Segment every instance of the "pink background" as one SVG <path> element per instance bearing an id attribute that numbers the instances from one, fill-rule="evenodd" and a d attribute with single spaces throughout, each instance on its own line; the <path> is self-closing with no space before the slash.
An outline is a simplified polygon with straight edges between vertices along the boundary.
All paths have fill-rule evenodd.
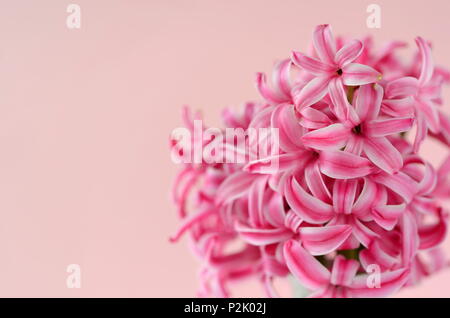
<path id="1" fill-rule="evenodd" d="M 450 67 L 450 44 L 448 40 L 450 1 L 376 1 L 382 7 L 382 29 L 366 28 L 366 8 L 372 1 L 351 0 L 307 1 L 260 1 L 202 1 L 184 0 L 114 1 L 110 0 L 36 1 L 0 0 L 0 296 L 117 296 L 132 297 L 195 296 L 197 262 L 189 253 L 185 240 L 176 245 L 169 245 L 167 238 L 177 227 L 175 211 L 169 200 L 168 190 L 177 168 L 169 159 L 168 137 L 172 129 L 180 125 L 180 106 L 185 103 L 203 109 L 206 119 L 213 125 L 218 124 L 220 108 L 258 97 L 253 82 L 255 71 L 269 71 L 274 61 L 287 56 L 292 49 L 305 49 L 314 26 L 321 23 L 331 23 L 336 34 L 359 36 L 370 33 L 380 41 L 403 38 L 412 44 L 415 36 L 420 35 L 433 41 L 435 61 Z M 421 286 L 401 292 L 400 296 L 450 296 L 450 269 L 424 282 Z M 81 30 L 69 30 L 66 26 L 66 6 L 72 2 L 79 4 L 82 10 Z M 66 266 L 73 263 L 80 264 L 82 272 L 82 289 L 66 288 Z M 253 282 L 236 289 L 237 296 L 260 296 L 261 292 Z M 427 145 L 425 151 L 437 164 L 445 153 L 434 145 Z M 448 87 L 445 92 L 448 102 L 450 98 Z M 450 241 L 445 246 L 450 255 Z"/>

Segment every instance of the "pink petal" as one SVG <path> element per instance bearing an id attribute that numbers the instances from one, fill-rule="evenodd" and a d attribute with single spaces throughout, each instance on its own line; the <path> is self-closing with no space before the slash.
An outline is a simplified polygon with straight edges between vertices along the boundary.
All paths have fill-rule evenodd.
<path id="1" fill-rule="evenodd" d="M 236 230 L 239 234 L 242 239 L 250 244 L 257 246 L 261 246 L 285 241 L 291 238 L 293 234 L 291 231 L 285 228 L 266 229 L 260 228 L 252 228 L 245 225 L 241 223 L 237 223 L 235 227 Z"/>
<path id="2" fill-rule="evenodd" d="M 411 96 L 399 99 L 383 99 L 381 107 L 382 111 L 388 115 L 394 117 L 409 117 L 413 115 L 414 111 L 415 100 Z"/>
<path id="3" fill-rule="evenodd" d="M 268 245 L 260 248 L 261 253 L 264 260 L 263 267 L 267 275 L 274 276 L 279 276 L 284 277 L 289 274 L 289 270 L 285 264 L 283 254 L 283 244 Z"/>
<path id="4" fill-rule="evenodd" d="M 179 207 L 178 211 L 181 218 L 186 216 L 185 206 L 188 198 L 188 194 L 197 181 L 199 173 L 192 169 L 186 169 L 178 174 L 175 180 L 172 190 L 172 197 L 174 201 Z"/>
<path id="5" fill-rule="evenodd" d="M 216 202 L 218 205 L 230 202 L 246 194 L 251 185 L 255 179 L 255 176 L 246 172 L 238 171 L 228 177 L 220 186 L 217 191 L 218 194 L 216 198 Z"/>
<path id="6" fill-rule="evenodd" d="M 190 107 L 185 105 L 182 109 L 182 113 L 181 115 L 183 123 L 187 129 L 188 128 L 191 131 L 195 130 L 194 129 L 194 120 L 201 120 L 202 118 L 200 111 L 197 111 L 193 113 L 190 108 Z"/>
<path id="7" fill-rule="evenodd" d="M 342 124 L 338 123 L 329 126 L 312 131 L 306 134 L 302 137 L 303 144 L 308 147 L 321 150 L 337 150 L 343 147 L 348 139 L 350 135 L 350 129 Z"/>
<path id="8" fill-rule="evenodd" d="M 364 47 L 362 42 L 358 40 L 353 40 L 349 42 L 344 46 L 336 53 L 335 60 L 337 64 L 341 67 L 342 67 L 352 62 L 357 58 L 359 57 L 362 52 Z"/>
<path id="9" fill-rule="evenodd" d="M 308 295 L 307 298 L 334 298 L 336 293 L 335 291 L 336 289 L 334 286 L 330 285 L 325 288 L 315 291 Z"/>
<path id="10" fill-rule="evenodd" d="M 398 48 L 402 48 L 407 46 L 407 43 L 403 41 L 390 41 L 384 45 L 380 51 L 377 55 L 376 59 L 373 63 L 373 65 L 375 65 L 379 63 L 382 63 L 384 59 L 388 58 L 393 55 L 394 50 Z"/>
<path id="11" fill-rule="evenodd" d="M 311 58 L 299 52 L 292 52 L 292 58 L 293 63 L 307 71 L 317 76 L 332 75 L 337 71 L 336 65 L 328 64 L 324 63 L 313 58 Z"/>
<path id="12" fill-rule="evenodd" d="M 305 181 L 313 196 L 325 202 L 329 202 L 331 198 L 331 195 L 325 183 L 321 172 L 319 166 L 317 162 L 313 164 L 309 164 L 305 169 Z"/>
<path id="13" fill-rule="evenodd" d="M 248 206 L 249 220 L 250 224 L 257 227 L 264 226 L 266 222 L 263 213 L 263 208 L 265 191 L 267 184 L 267 176 L 263 176 L 255 180 L 252 184 L 249 189 L 248 200 Z"/>
<path id="14" fill-rule="evenodd" d="M 382 137 L 403 132 L 410 130 L 413 124 L 414 118 L 392 118 L 390 119 L 386 119 L 374 120 L 366 123 L 363 128 L 365 133 L 369 136 L 374 137 Z"/>
<path id="15" fill-rule="evenodd" d="M 308 82 L 300 91 L 299 93 L 294 94 L 293 99 L 294 97 L 294 103 L 298 112 L 302 111 L 301 110 L 306 107 L 314 104 L 321 100 L 327 93 L 328 89 L 328 85 L 330 78 L 326 76 L 322 77 L 317 77 Z"/>
<path id="16" fill-rule="evenodd" d="M 419 48 L 419 50 L 422 62 L 421 65 L 421 70 L 419 80 L 419 84 L 422 86 L 429 82 L 433 74 L 434 68 L 433 57 L 432 59 L 431 49 L 427 42 L 422 38 L 421 37 L 417 37 L 416 39 L 416 43 Z"/>
<path id="17" fill-rule="evenodd" d="M 436 207 L 436 199 L 433 195 L 433 197 L 421 196 L 416 196 L 413 201 L 411 205 L 411 209 L 415 212 L 425 214 L 423 215 L 429 214 L 430 211 L 434 211 Z"/>
<path id="18" fill-rule="evenodd" d="M 416 112 L 416 123 L 417 127 L 413 147 L 414 152 L 417 153 L 419 150 L 420 146 L 427 136 L 428 130 L 427 122 L 425 116 L 422 112 L 418 111 L 420 112 Z"/>
<path id="19" fill-rule="evenodd" d="M 444 178 L 446 178 L 450 173 L 450 155 L 447 155 L 440 165 L 437 172 L 438 174 L 439 179 Z"/>
<path id="20" fill-rule="evenodd" d="M 371 180 L 367 178 L 364 178 L 364 186 L 353 207 L 352 212 L 357 215 L 361 215 L 367 213 L 367 212 L 373 204 L 377 196 L 377 188 L 375 183 Z"/>
<path id="21" fill-rule="evenodd" d="M 425 163 L 425 169 L 422 180 L 420 182 L 418 186 L 418 191 L 423 194 L 428 194 L 432 192 L 435 188 L 438 180 L 438 176 L 435 171 L 433 167 L 428 163 Z M 439 173 L 441 173 L 441 170 L 439 170 Z"/>
<path id="22" fill-rule="evenodd" d="M 238 268 L 243 264 L 250 263 L 252 264 L 260 257 L 259 248 L 251 245 L 246 245 L 245 247 L 236 252 L 228 253 L 224 255 L 220 254 L 216 255 L 212 254 L 209 258 L 208 263 L 211 267 L 216 268 L 229 269 L 227 270 Z"/>
<path id="23" fill-rule="evenodd" d="M 267 220 L 272 226 L 277 227 L 281 227 L 284 225 L 286 214 L 284 207 L 283 196 L 280 194 L 276 192 L 275 191 L 270 199 L 267 209 L 267 213 L 265 216 Z"/>
<path id="24" fill-rule="evenodd" d="M 371 162 L 383 170 L 390 174 L 398 171 L 403 165 L 403 160 L 401 155 L 397 149 L 391 144 L 391 142 L 384 137 L 375 138 L 366 138 L 364 145 L 364 152 Z"/>
<path id="25" fill-rule="evenodd" d="M 222 111 L 222 119 L 224 122 L 226 127 L 233 127 L 246 129 L 246 126 L 243 119 L 239 118 L 235 114 L 231 109 L 227 108 Z"/>
<path id="26" fill-rule="evenodd" d="M 292 151 L 296 151 L 304 147 L 301 142 L 302 132 L 302 128 L 299 123 L 296 116 L 293 106 L 288 104 L 282 104 L 277 106 L 272 114 L 271 121 L 271 126 L 278 129 L 280 141 L 279 141 L 281 149 L 287 152 Z"/>
<path id="27" fill-rule="evenodd" d="M 438 245 L 443 242 L 446 237 L 447 231 L 447 225 L 448 221 L 447 217 L 448 216 L 441 212 L 439 214 L 439 219 L 436 223 L 420 227 L 419 230 L 420 244 L 419 249 L 426 249 L 434 247 Z"/>
<path id="28" fill-rule="evenodd" d="M 285 227 L 290 229 L 293 233 L 298 233 L 300 226 L 303 222 L 303 221 L 296 213 L 291 210 L 289 210 L 285 217 L 284 223 Z"/>
<path id="29" fill-rule="evenodd" d="M 360 156 L 362 152 L 364 143 L 364 138 L 360 136 L 354 134 L 353 133 L 347 142 L 347 143 L 344 149 L 347 152 Z"/>
<path id="30" fill-rule="evenodd" d="M 359 242 L 366 247 L 369 247 L 375 240 L 379 238 L 378 234 L 374 232 L 364 224 L 357 219 L 355 218 L 352 223 L 353 223 L 353 235 L 357 238 Z"/>
<path id="31" fill-rule="evenodd" d="M 338 255 L 334 260 L 332 269 L 331 274 L 331 280 L 330 280 L 333 285 L 345 286 L 349 286 L 351 285 L 356 274 L 360 266 L 356 260 L 349 259 L 349 260 L 345 259 L 342 255 Z"/>
<path id="32" fill-rule="evenodd" d="M 397 259 L 389 254 L 383 250 L 377 241 L 375 241 L 368 247 L 370 248 L 365 249 L 360 252 L 359 257 L 361 264 L 366 270 L 370 264 L 375 264 L 379 265 L 381 270 L 383 271 L 387 269 L 392 269 L 395 264 L 397 263 Z"/>
<path id="33" fill-rule="evenodd" d="M 412 198 L 413 198 L 417 191 L 417 184 L 412 178 L 401 172 L 391 175 L 382 173 L 375 175 L 371 177 L 374 181 L 381 184 L 385 186 L 402 197 L 403 200 L 407 203 L 411 202 Z"/>
<path id="34" fill-rule="evenodd" d="M 254 129 L 270 127 L 271 122 L 271 117 L 272 113 L 275 108 L 274 106 L 267 106 L 255 114 L 255 115 L 252 119 L 249 125 L 249 128 L 254 128 Z"/>
<path id="35" fill-rule="evenodd" d="M 271 103 L 278 104 L 276 103 L 281 103 L 287 101 L 287 97 L 282 94 L 270 88 L 269 87 L 266 82 L 266 78 L 265 74 L 261 73 L 257 73 L 256 80 L 256 85 L 259 92 L 264 99 Z"/>
<path id="36" fill-rule="evenodd" d="M 290 72 L 291 60 L 289 59 L 285 59 L 278 63 L 277 63 L 273 72 L 273 76 L 272 80 L 275 85 L 276 85 L 280 92 L 282 92 L 286 98 L 289 98 L 291 94 Z"/>
<path id="37" fill-rule="evenodd" d="M 342 179 L 346 179 L 362 177 L 367 175 L 372 172 L 372 166 L 370 162 L 366 159 L 356 155 L 347 152 L 341 151 L 322 151 L 319 158 L 320 162 L 320 168 L 322 173 L 332 178 Z"/>
<path id="38" fill-rule="evenodd" d="M 414 217 L 410 211 L 406 211 L 402 216 L 401 220 L 402 236 L 402 264 L 408 268 L 416 255 L 419 245 L 419 239 L 417 225 L 416 221 Z"/>
<path id="39" fill-rule="evenodd" d="M 323 288 L 328 285 L 331 275 L 329 271 L 316 259 L 304 249 L 301 246 L 296 240 L 290 240 L 284 244 L 284 255 L 286 262 L 286 264 L 292 274 L 306 287 L 314 290 L 316 289 Z"/>
<path id="40" fill-rule="evenodd" d="M 347 239 L 338 249 L 341 250 L 350 250 L 359 248 L 361 244 L 360 243 L 356 238 L 354 235 L 350 235 Z"/>
<path id="41" fill-rule="evenodd" d="M 417 79 L 413 77 L 404 77 L 397 79 L 390 82 L 386 85 L 386 94 L 388 98 L 399 97 L 405 97 L 412 96 L 416 95 L 419 87 L 419 83 Z"/>
<path id="42" fill-rule="evenodd" d="M 379 113 L 383 96 L 383 89 L 380 85 L 374 84 L 376 85 L 365 85 L 359 88 L 358 93 L 356 97 L 356 111 L 361 121 L 372 120 L 377 118 Z"/>
<path id="43" fill-rule="evenodd" d="M 197 213 L 192 214 L 183 219 L 183 223 L 182 224 L 178 229 L 175 234 L 170 237 L 170 242 L 175 242 L 179 240 L 182 235 L 194 225 L 204 219 L 218 212 L 214 209 L 206 209 L 202 211 Z"/>
<path id="44" fill-rule="evenodd" d="M 427 259 L 426 270 L 426 274 L 431 274 L 446 268 L 450 265 L 444 251 L 440 248 L 435 248 L 437 249 L 432 249 L 427 251 L 426 253 L 428 260 Z M 423 261 L 418 256 L 418 261 L 419 259 L 423 265 Z"/>
<path id="45" fill-rule="evenodd" d="M 427 127 L 434 133 L 438 133 L 440 130 L 440 123 L 438 110 L 437 107 L 430 101 L 422 100 L 418 102 L 418 111 L 422 112 L 426 119 L 427 123 Z"/>
<path id="46" fill-rule="evenodd" d="M 252 173 L 265 174 L 274 174 L 285 171 L 289 170 L 294 169 L 303 165 L 310 159 L 310 152 L 306 151 L 298 151 L 284 154 L 271 156 L 249 162 L 245 167 L 244 165 L 244 171 Z"/>
<path id="47" fill-rule="evenodd" d="M 264 275 L 262 279 L 264 289 L 267 296 L 265 297 L 272 298 L 279 298 L 279 296 L 275 289 L 273 285 L 273 281 L 272 277 L 268 275 Z"/>
<path id="48" fill-rule="evenodd" d="M 358 184 L 358 180 L 354 179 L 348 179 L 344 180 L 335 180 L 333 187 L 333 206 L 336 213 L 340 213 L 349 214 L 352 212 L 352 208 L 354 203 L 356 192 Z"/>
<path id="49" fill-rule="evenodd" d="M 380 280 L 380 288 L 369 288 L 368 283 L 369 276 L 374 274 L 360 275 L 356 277 L 350 289 L 350 292 L 353 297 L 371 298 L 376 297 L 385 297 L 390 295 L 394 293 L 400 289 L 407 281 L 410 273 L 409 269 L 401 269 L 394 271 L 381 273 Z"/>
<path id="50" fill-rule="evenodd" d="M 341 78 L 337 77 L 331 80 L 329 84 L 329 95 L 332 101 L 332 105 L 329 106 L 333 112 L 339 120 L 343 122 L 348 119 L 349 115 L 349 110 L 351 107 L 347 99 L 347 95 L 344 89 Z"/>
<path id="51" fill-rule="evenodd" d="M 352 227 L 348 225 L 339 225 L 329 226 L 330 225 L 322 227 L 301 227 L 299 230 L 300 238 L 305 249 L 313 255 L 324 255 L 336 250 L 350 235 L 352 232 Z"/>
<path id="52" fill-rule="evenodd" d="M 286 184 L 285 194 L 287 202 L 291 208 L 299 217 L 308 222 L 312 224 L 322 224 L 330 220 L 333 214 L 332 207 L 328 204 L 309 194 L 305 191 L 301 185 L 299 185 L 296 179 L 293 177 L 291 183 Z"/>
<path id="53" fill-rule="evenodd" d="M 311 129 L 316 129 L 325 127 L 331 124 L 332 123 L 329 117 L 324 113 L 323 112 L 312 107 L 302 108 L 301 114 L 300 123 L 303 127 Z"/>
<path id="54" fill-rule="evenodd" d="M 436 102 L 437 104 L 441 104 L 443 103 L 441 95 L 442 93 L 442 83 L 436 80 L 434 81 L 429 83 L 425 86 L 420 88 L 420 97 L 426 100 L 432 100 Z"/>
<path id="55" fill-rule="evenodd" d="M 320 25 L 315 28 L 313 35 L 313 44 L 317 54 L 322 61 L 329 64 L 335 64 L 336 46 L 335 41 L 330 26 L 326 24 Z"/>
<path id="56" fill-rule="evenodd" d="M 366 65 L 354 63 L 350 63 L 343 67 L 342 70 L 343 71 L 342 78 L 345 85 L 352 86 L 358 86 L 378 82 L 381 78 L 381 74 L 377 71 L 370 67 Z"/>
<path id="57" fill-rule="evenodd" d="M 398 205 L 379 205 L 372 208 L 372 214 L 375 222 L 383 228 L 388 231 L 392 230 L 397 223 L 398 219 L 405 210 L 406 204 L 400 204 Z"/>

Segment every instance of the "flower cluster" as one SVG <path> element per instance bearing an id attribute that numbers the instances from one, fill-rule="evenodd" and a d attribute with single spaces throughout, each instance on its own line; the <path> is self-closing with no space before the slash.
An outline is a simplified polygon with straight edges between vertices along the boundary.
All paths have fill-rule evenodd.
<path id="1" fill-rule="evenodd" d="M 185 164 L 176 179 L 173 195 L 182 224 L 171 240 L 175 241 L 184 233 L 188 233 L 194 253 L 202 260 L 200 296 L 229 296 L 228 283 L 253 276 L 260 280 L 268 296 L 277 296 L 272 279 L 292 275 L 316 297 L 382 297 L 413 284 L 448 265 L 438 245 L 445 239 L 447 228 L 447 214 L 441 202 L 450 197 L 450 185 L 446 177 L 450 169 L 450 158 L 436 169 L 418 153 L 424 139 L 433 138 L 446 147 L 450 147 L 450 118 L 440 110 L 442 85 L 450 81 L 450 73 L 434 64 L 429 43 L 420 37 L 416 38 L 417 52 L 410 63 L 406 64 L 396 56 L 396 50 L 407 45 L 402 42 L 391 42 L 376 52 L 371 39 L 355 40 L 334 39 L 329 24 L 315 27 L 310 55 L 294 51 L 290 58 L 279 62 L 273 72 L 273 82 L 267 83 L 264 74 L 258 74 L 256 82 L 263 101 L 247 103 L 239 114 L 227 109 L 222 115 L 226 127 L 247 129 L 265 127 L 277 128 L 279 133 L 279 150 L 274 155 L 279 163 L 275 169 L 266 158 L 239 163 L 207 163 Z M 186 127 L 192 130 L 194 120 L 201 117 L 185 108 L 183 117 Z M 376 269 L 379 273 L 377 287 L 368 283 L 368 277 Z M 227 144 L 228 151 L 237 145 Z"/>

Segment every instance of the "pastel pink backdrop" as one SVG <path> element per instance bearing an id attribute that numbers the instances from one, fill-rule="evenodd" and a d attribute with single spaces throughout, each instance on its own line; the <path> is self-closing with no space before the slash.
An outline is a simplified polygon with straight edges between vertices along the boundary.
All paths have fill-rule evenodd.
<path id="1" fill-rule="evenodd" d="M 314 26 L 321 23 L 331 23 L 336 33 L 354 36 L 373 34 L 378 41 L 404 39 L 412 43 L 417 34 L 433 41 L 435 61 L 450 67 L 449 18 L 450 4 L 447 0 L 433 1 L 376 1 L 382 8 L 382 29 L 367 29 L 366 24 L 366 6 L 373 2 L 357 0 L 326 1 L 274 0 L 269 1 L 181 0 L 117 1 L 109 0 L 35 1 L 1 0 L 0 9 L 0 296 L 129 297 L 195 296 L 197 263 L 188 251 L 185 240 L 176 245 L 169 245 L 168 238 L 178 225 L 168 192 L 177 167 L 171 163 L 168 151 L 168 137 L 172 129 L 180 125 L 180 106 L 186 103 L 203 110 L 207 121 L 216 126 L 221 108 L 258 97 L 253 82 L 255 71 L 269 71 L 276 60 L 287 56 L 292 49 L 305 49 Z M 450 269 L 424 282 L 421 286 L 401 292 L 399 296 L 450 297 Z M 80 4 L 82 12 L 81 30 L 69 30 L 65 25 L 68 3 Z M 82 289 L 66 288 L 66 266 L 73 263 L 80 264 L 82 272 Z M 254 282 L 234 289 L 236 296 L 261 296 L 261 292 Z M 424 150 L 436 164 L 445 156 L 442 148 L 430 143 Z M 448 88 L 445 93 L 450 109 L 450 96 Z M 446 248 L 450 254 L 450 241 L 446 241 Z"/>

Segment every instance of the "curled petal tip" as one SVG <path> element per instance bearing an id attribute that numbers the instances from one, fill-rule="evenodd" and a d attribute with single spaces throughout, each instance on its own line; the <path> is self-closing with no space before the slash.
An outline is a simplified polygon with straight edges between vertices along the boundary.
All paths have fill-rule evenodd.
<path id="1" fill-rule="evenodd" d="M 298 57 L 296 56 L 303 54 L 301 52 L 293 51 L 291 51 L 291 57 L 293 58 Z"/>
<path id="2" fill-rule="evenodd" d="M 295 241 L 292 239 L 289 240 L 284 243 L 284 249 L 288 249 L 292 247 L 292 246 Z"/>
<path id="3" fill-rule="evenodd" d="M 419 36 L 418 35 L 415 39 L 415 42 L 418 43 L 422 42 L 423 43 L 427 43 L 424 39 L 423 37 Z"/>
<path id="4" fill-rule="evenodd" d="M 317 26 L 316 29 L 321 29 L 330 28 L 330 25 L 328 24 L 321 24 Z"/>
<path id="5" fill-rule="evenodd" d="M 257 72 L 255 75 L 255 78 L 258 85 L 261 81 L 263 81 L 265 77 L 265 74 L 261 72 Z"/>
<path id="6" fill-rule="evenodd" d="M 301 52 L 293 51 L 291 53 L 291 59 L 292 63 L 293 63 L 298 66 L 299 66 L 300 62 L 299 61 L 303 55 Z"/>

